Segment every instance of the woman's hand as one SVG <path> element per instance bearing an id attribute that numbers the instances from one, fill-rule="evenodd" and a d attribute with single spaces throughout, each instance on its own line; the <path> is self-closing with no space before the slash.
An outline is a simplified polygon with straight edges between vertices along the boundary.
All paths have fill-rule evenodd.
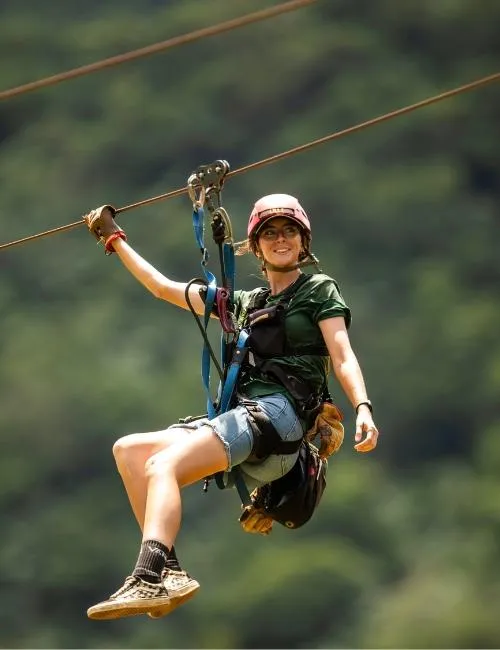
<path id="1" fill-rule="evenodd" d="M 117 239 L 127 240 L 124 230 L 119 227 L 114 218 L 116 212 L 114 207 L 109 205 L 105 205 L 93 210 L 83 218 L 89 230 L 95 237 L 98 241 L 104 245 L 105 253 L 108 255 L 114 252 L 113 242 Z"/>
<path id="2" fill-rule="evenodd" d="M 358 413 L 356 419 L 356 428 L 355 439 L 356 443 L 353 447 L 359 452 L 368 452 L 373 450 L 377 445 L 379 432 L 375 424 L 370 410 L 367 405 L 361 405 L 358 410 Z"/>

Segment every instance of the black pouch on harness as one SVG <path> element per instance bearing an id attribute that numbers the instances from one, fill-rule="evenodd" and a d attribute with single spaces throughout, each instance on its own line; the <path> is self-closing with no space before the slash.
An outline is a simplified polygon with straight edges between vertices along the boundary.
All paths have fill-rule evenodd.
<path id="1" fill-rule="evenodd" d="M 273 306 L 257 310 L 248 315 L 248 324 L 250 329 L 250 333 L 248 341 L 248 346 L 254 353 L 260 357 L 266 358 L 284 354 L 286 347 L 286 340 L 284 320 L 285 318 L 285 307 L 282 303 Z"/>
<path id="2" fill-rule="evenodd" d="M 306 441 L 302 441 L 298 458 L 293 468 L 282 477 L 255 490 L 252 494 L 252 505 L 246 508 L 240 518 L 240 522 L 245 530 L 245 521 L 253 516 L 256 511 L 290 529 L 300 528 L 310 520 L 321 500 L 326 484 L 327 462 L 319 458 L 316 447 Z"/>

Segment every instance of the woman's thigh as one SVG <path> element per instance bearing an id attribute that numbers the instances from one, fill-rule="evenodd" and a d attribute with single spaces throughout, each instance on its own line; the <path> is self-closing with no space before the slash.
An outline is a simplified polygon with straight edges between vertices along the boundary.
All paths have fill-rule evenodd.
<path id="1" fill-rule="evenodd" d="M 227 465 L 230 470 L 233 466 L 238 465 L 246 459 L 250 455 L 253 445 L 253 435 L 248 416 L 247 410 L 242 406 L 238 406 L 212 419 L 202 418 L 190 423 L 174 425 L 170 429 L 181 429 L 194 432 L 199 430 L 204 427 L 209 427 L 217 438 L 222 442 L 227 459 Z"/>
<path id="2" fill-rule="evenodd" d="M 227 454 L 220 438 L 214 434 L 213 428 L 209 426 L 200 426 L 186 434 L 186 433 L 175 442 L 167 448 L 152 456 L 146 463 L 146 474 L 150 477 L 156 477 L 163 481 L 167 475 L 174 475 L 180 487 L 184 487 L 209 476 L 227 470 Z"/>
<path id="3" fill-rule="evenodd" d="M 129 434 L 122 437 L 115 442 L 113 446 L 113 454 L 118 464 L 122 464 L 144 467 L 145 462 L 153 455 L 166 449 L 180 440 L 186 435 L 186 431 L 181 428 L 168 428 L 168 429 L 152 432 Z"/>

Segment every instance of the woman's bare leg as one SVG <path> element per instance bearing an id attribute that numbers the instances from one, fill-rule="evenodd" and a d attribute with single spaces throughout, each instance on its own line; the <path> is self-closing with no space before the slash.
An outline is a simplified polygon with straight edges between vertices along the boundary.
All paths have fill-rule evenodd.
<path id="1" fill-rule="evenodd" d="M 207 476 L 227 469 L 228 461 L 224 445 L 209 426 L 203 426 L 187 434 L 182 428 L 167 447 L 162 443 L 160 449 L 146 460 L 146 472 L 147 498 L 143 529 L 143 539 L 134 571 L 121 588 L 106 600 L 89 608 L 86 615 L 94 619 L 110 619 L 147 613 L 154 618 L 165 615 L 194 595 L 200 586 L 187 575 L 183 576 L 182 590 L 176 585 L 174 590 L 166 588 L 162 580 L 163 571 L 179 530 L 181 519 L 181 504 L 180 489 Z M 135 473 L 129 465 L 126 475 L 130 472 L 132 479 L 128 481 L 132 502 L 141 492 L 143 483 L 140 472 Z M 131 462 L 140 464 L 140 453 L 135 453 Z M 138 521 L 141 521 L 140 504 L 136 503 Z M 143 452 L 148 453 L 146 446 L 139 445 Z M 132 447 L 137 452 L 137 441 Z M 157 439 L 153 437 L 153 448 Z M 125 468 L 122 462 L 121 471 Z"/>
<path id="2" fill-rule="evenodd" d="M 117 467 L 122 479 L 132 510 L 142 532 L 143 530 L 146 507 L 148 480 L 145 469 L 146 463 L 153 455 L 167 449 L 173 444 L 192 433 L 180 428 L 173 428 L 166 430 L 148 433 L 131 434 L 123 437 L 116 441 L 113 447 L 113 453 Z"/>
<path id="3" fill-rule="evenodd" d="M 228 461 L 224 445 L 209 426 L 204 426 L 181 437 L 167 448 L 151 456 L 146 463 L 146 473 L 149 480 L 148 486 L 146 510 L 143 531 L 143 540 L 153 539 L 163 543 L 169 550 L 173 547 L 180 527 L 181 519 L 181 502 L 180 489 L 217 472 L 227 470 Z"/>

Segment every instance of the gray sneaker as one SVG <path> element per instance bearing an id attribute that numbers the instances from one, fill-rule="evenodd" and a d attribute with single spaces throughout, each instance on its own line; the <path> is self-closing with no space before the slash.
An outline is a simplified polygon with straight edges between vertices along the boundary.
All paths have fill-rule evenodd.
<path id="1" fill-rule="evenodd" d="M 163 580 L 163 585 L 170 597 L 170 604 L 148 611 L 148 615 L 152 618 L 159 618 L 168 614 L 174 609 L 194 596 L 201 586 L 196 580 L 187 574 L 184 570 L 178 571 L 166 568 L 162 576 Z"/>
<path id="2" fill-rule="evenodd" d="M 98 620 L 113 619 L 147 613 L 153 614 L 171 606 L 171 598 L 163 583 L 155 584 L 147 582 L 138 577 L 130 576 L 125 579 L 125 584 L 107 599 L 89 608 L 87 614 L 89 618 Z"/>

